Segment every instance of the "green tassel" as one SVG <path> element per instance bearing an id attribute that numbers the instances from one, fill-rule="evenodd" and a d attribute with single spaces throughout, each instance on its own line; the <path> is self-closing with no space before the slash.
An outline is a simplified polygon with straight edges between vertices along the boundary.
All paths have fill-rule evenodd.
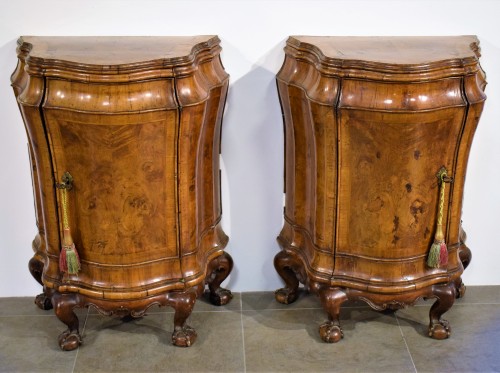
<path id="1" fill-rule="evenodd" d="M 427 265 L 432 268 L 439 268 L 440 260 L 440 252 L 441 242 L 437 242 L 435 241 L 430 248 L 427 260 Z"/>
<path id="2" fill-rule="evenodd" d="M 80 262 L 78 254 L 74 245 L 75 244 L 73 244 L 70 249 L 66 249 L 66 257 L 67 269 L 67 273 L 73 275 L 78 274 L 78 273 L 80 269 Z"/>

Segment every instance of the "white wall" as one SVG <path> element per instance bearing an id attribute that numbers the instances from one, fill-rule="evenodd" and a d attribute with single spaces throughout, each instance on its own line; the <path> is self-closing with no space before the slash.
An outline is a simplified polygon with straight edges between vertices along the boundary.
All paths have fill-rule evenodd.
<path id="1" fill-rule="evenodd" d="M 223 191 L 224 228 L 231 238 L 228 249 L 236 263 L 228 285 L 234 291 L 275 290 L 281 283 L 272 265 L 273 257 L 279 251 L 275 239 L 281 227 L 283 148 L 282 124 L 274 77 L 282 62 L 284 42 L 289 34 L 330 35 L 444 35 L 475 34 L 480 37 L 482 49 L 482 65 L 488 76 L 487 101 L 471 152 L 466 187 L 463 220 L 469 237 L 468 242 L 473 251 L 473 260 L 463 277 L 468 285 L 500 284 L 500 250 L 497 246 L 496 231 L 500 226 L 496 213 L 500 210 L 500 194 L 496 191 L 500 183 L 500 127 L 497 122 L 500 117 L 500 2 L 479 0 L 461 1 L 386 1 L 244 0 L 209 1 L 110 0 L 47 0 L 43 1 L 11 0 L 0 2 L 0 126 L 0 169 L 2 173 L 0 187 L 0 296 L 34 295 L 41 290 L 28 272 L 27 263 L 32 254 L 31 241 L 35 233 L 34 213 L 25 133 L 8 78 L 16 66 L 15 41 L 19 35 L 177 35 L 218 34 L 222 40 L 224 66 L 232 76 L 223 128 L 223 157 L 225 168 Z"/>

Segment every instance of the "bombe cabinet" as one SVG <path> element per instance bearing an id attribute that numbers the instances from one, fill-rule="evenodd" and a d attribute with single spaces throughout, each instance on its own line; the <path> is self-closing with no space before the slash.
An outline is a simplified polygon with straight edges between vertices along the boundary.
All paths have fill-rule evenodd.
<path id="1" fill-rule="evenodd" d="M 171 306 L 175 309 L 173 343 L 178 346 L 189 346 L 195 341 L 196 332 L 185 323 L 197 299 L 208 283 L 210 300 L 217 305 L 228 303 L 232 294 L 219 286 L 232 269 L 232 258 L 223 250 L 228 240 L 221 227 L 221 209 L 219 165 L 221 124 L 229 80 L 220 60 L 220 41 L 217 36 L 167 37 L 30 37 L 18 39 L 18 64 L 11 81 L 26 128 L 32 165 L 32 175 L 38 234 L 33 242 L 34 255 L 29 270 L 45 291 L 35 300 L 42 309 L 52 308 L 68 329 L 58 337 L 62 349 L 71 350 L 80 345 L 79 322 L 73 308 L 92 306 L 105 315 L 141 317 L 152 305 Z M 64 271 L 58 260 L 69 231 L 80 260 L 79 272 Z"/>
<path id="2" fill-rule="evenodd" d="M 330 319 L 320 326 L 320 337 L 327 342 L 338 342 L 343 336 L 338 315 L 345 300 L 363 300 L 376 310 L 397 309 L 413 304 L 420 298 L 437 298 L 430 311 L 429 336 L 438 339 L 448 338 L 450 331 L 449 323 L 441 317 L 465 291 L 460 277 L 471 258 L 461 226 L 461 210 L 467 162 L 471 145 L 484 103 L 485 76 L 479 64 L 479 42 L 475 36 L 438 37 L 329 37 L 295 36 L 288 39 L 285 49 L 285 61 L 276 78 L 284 117 L 285 137 L 285 195 L 284 227 L 277 238 L 282 250 L 275 256 L 275 266 L 286 286 L 276 291 L 276 301 L 287 304 L 297 299 L 299 282 L 318 295 Z M 436 240 L 442 265 L 430 266 L 430 248 Z"/>

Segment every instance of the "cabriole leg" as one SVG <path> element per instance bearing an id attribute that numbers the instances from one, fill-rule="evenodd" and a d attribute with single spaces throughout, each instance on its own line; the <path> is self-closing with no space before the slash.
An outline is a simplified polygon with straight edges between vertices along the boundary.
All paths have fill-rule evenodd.
<path id="1" fill-rule="evenodd" d="M 286 304 L 294 303 L 298 296 L 299 281 L 297 275 L 298 268 L 303 264 L 293 256 L 292 256 L 285 251 L 281 251 L 274 257 L 274 265 L 276 270 L 285 283 L 285 287 L 275 291 L 275 298 L 279 303 Z"/>
<path id="2" fill-rule="evenodd" d="M 463 243 L 461 243 L 459 250 L 459 258 L 463 265 L 464 269 L 466 269 L 470 263 L 472 258 L 472 254 L 470 249 Z"/>
<path id="3" fill-rule="evenodd" d="M 208 274 L 206 283 L 207 281 L 210 293 L 210 300 L 212 304 L 219 306 L 229 303 L 232 298 L 232 294 L 230 290 L 220 287 L 221 283 L 225 280 L 230 273 L 233 267 L 233 261 L 231 257 L 228 253 L 225 252 L 211 261 L 208 266 Z"/>
<path id="4" fill-rule="evenodd" d="M 462 281 L 460 277 L 455 283 L 456 287 L 456 299 L 464 297 L 466 289 L 466 287 L 464 283 Z"/>
<path id="5" fill-rule="evenodd" d="M 430 317 L 429 332 L 429 336 L 435 339 L 441 340 L 449 337 L 451 333 L 451 329 L 448 322 L 440 317 L 453 306 L 456 296 L 456 287 L 455 283 L 446 284 L 446 285 L 434 285 L 432 288 L 432 293 L 437 299 L 435 303 L 431 307 L 429 315 Z"/>
<path id="6" fill-rule="evenodd" d="M 197 294 L 194 288 L 184 292 L 172 292 L 167 294 L 167 303 L 173 307 L 175 311 L 174 318 L 174 331 L 172 335 L 172 342 L 175 346 L 182 347 L 189 347 L 195 342 L 197 335 L 195 330 L 185 323 L 190 315 L 196 302 Z"/>
<path id="7" fill-rule="evenodd" d="M 324 309 L 328 314 L 329 320 L 321 325 L 319 329 L 320 336 L 323 341 L 329 343 L 334 343 L 343 338 L 343 332 L 341 328 L 339 319 L 340 315 L 340 306 L 347 300 L 347 296 L 345 292 L 338 288 L 331 288 L 327 287 L 320 290 L 319 293 L 320 299 Z"/>
<path id="8" fill-rule="evenodd" d="M 460 227 L 459 238 L 460 246 L 458 250 L 459 258 L 465 270 L 470 264 L 472 258 L 472 254 L 470 250 L 465 243 L 467 238 L 466 232 L 463 229 L 461 225 Z M 465 284 L 464 285 L 460 278 L 457 282 L 457 289 L 456 298 L 462 298 L 465 294 L 466 289 Z"/>
<path id="9" fill-rule="evenodd" d="M 43 286 L 43 283 L 41 278 L 42 276 L 44 264 L 36 254 L 33 258 L 31 258 L 28 264 L 29 271 L 33 277 L 39 284 Z M 35 304 L 42 310 L 48 310 L 53 309 L 51 299 L 44 290 L 44 292 L 36 296 L 35 300 Z"/>
<path id="10" fill-rule="evenodd" d="M 43 286 L 43 283 L 41 277 L 42 277 L 43 269 L 43 263 L 36 254 L 34 257 L 29 260 L 28 267 L 30 272 L 33 277 L 39 284 Z"/>
<path id="11" fill-rule="evenodd" d="M 82 340 L 79 331 L 79 320 L 73 310 L 79 304 L 78 295 L 73 293 L 67 294 L 63 294 L 55 292 L 52 297 L 52 302 L 56 316 L 65 324 L 68 326 L 68 329 L 59 335 L 58 339 L 59 345 L 62 350 L 68 351 L 76 349 L 81 344 Z"/>
<path id="12" fill-rule="evenodd" d="M 472 254 L 470 249 L 465 245 L 464 241 L 461 241 L 461 242 L 460 246 L 458 250 L 459 258 L 463 265 L 464 269 L 468 267 L 472 258 Z M 457 283 L 457 295 L 456 293 L 457 298 L 462 298 L 465 294 L 466 289 L 465 285 L 462 281 L 461 278 Z M 461 239 L 465 239 L 465 233 L 462 229 L 460 233 L 463 233 L 464 237 L 461 236 Z"/>

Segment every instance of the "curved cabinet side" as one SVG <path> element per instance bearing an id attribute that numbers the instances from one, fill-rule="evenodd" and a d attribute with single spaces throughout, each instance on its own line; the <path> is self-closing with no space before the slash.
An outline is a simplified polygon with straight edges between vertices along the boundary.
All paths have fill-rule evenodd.
<path id="1" fill-rule="evenodd" d="M 179 209 L 181 269 L 187 284 L 194 284 L 206 276 L 207 263 L 221 254 L 229 239 L 223 231 L 220 222 L 222 213 L 220 195 L 219 159 L 222 118 L 230 78 L 223 68 L 218 53 L 202 63 L 194 74 L 176 77 L 176 89 L 180 109 L 179 128 L 180 128 L 178 149 L 179 153 Z M 188 95 L 184 92 L 196 93 Z"/>
<path id="2" fill-rule="evenodd" d="M 35 256 L 44 262 L 42 281 L 44 286 L 50 288 L 56 287 L 60 280 L 58 264 L 59 250 L 60 245 L 58 227 L 47 223 L 57 210 L 54 188 L 53 172 L 47 137 L 45 131 L 45 124 L 40 114 L 40 110 L 45 90 L 44 78 L 36 72 L 29 74 L 25 72 L 21 80 L 23 84 L 17 91 L 17 100 L 27 133 L 33 170 L 32 174 L 34 187 L 39 187 L 34 191 L 37 221 L 39 229 L 40 239 Z M 25 59 L 30 50 L 25 45 L 21 45 L 18 49 L 20 63 L 18 67 L 23 65 L 23 71 L 25 66 Z"/>
<path id="3" fill-rule="evenodd" d="M 338 80 L 321 74 L 312 66 L 296 59 L 291 55 L 287 55 L 284 64 L 277 77 L 277 84 L 280 96 L 283 115 L 285 136 L 285 223 L 278 239 L 283 248 L 292 249 L 299 247 L 303 249 L 296 252 L 308 263 L 307 268 L 313 278 L 323 281 L 331 274 L 334 266 L 334 259 L 337 195 L 336 191 L 337 177 L 337 129 L 335 125 L 336 117 L 334 106 L 338 93 Z"/>
<path id="4" fill-rule="evenodd" d="M 26 125 L 25 126 L 28 142 L 28 151 L 30 164 L 36 224 L 38 232 L 32 242 L 32 247 L 34 255 L 28 264 L 30 272 L 37 282 L 43 286 L 42 276 L 45 265 L 47 261 L 45 250 L 46 245 L 45 240 L 44 225 L 42 210 L 41 200 L 37 167 L 35 162 L 33 146 L 30 139 Z M 28 84 L 28 75 L 25 71 L 25 59 L 29 51 L 22 44 L 17 47 L 18 62 L 15 70 L 11 77 L 11 85 L 14 91 L 16 101 Z M 35 302 L 41 309 L 48 309 L 52 308 L 50 298 L 44 293 L 37 295 Z M 21 106 L 18 104 L 20 111 L 21 113 Z"/>
<path id="5" fill-rule="evenodd" d="M 479 122 L 486 98 L 484 91 L 486 84 L 484 72 L 480 69 L 478 72 L 468 75 L 463 78 L 463 90 L 462 94 L 464 99 L 468 104 L 467 114 L 464 120 L 463 129 L 461 134 L 460 145 L 457 150 L 457 166 L 454 173 L 454 181 L 452 185 L 453 191 L 453 200 L 450 202 L 452 207 L 450 213 L 452 224 L 448 225 L 449 232 L 449 236 L 456 238 L 460 241 L 461 231 L 461 221 L 465 181 L 469 156 L 475 132 Z M 466 264 L 469 265 L 470 257 Z"/>

